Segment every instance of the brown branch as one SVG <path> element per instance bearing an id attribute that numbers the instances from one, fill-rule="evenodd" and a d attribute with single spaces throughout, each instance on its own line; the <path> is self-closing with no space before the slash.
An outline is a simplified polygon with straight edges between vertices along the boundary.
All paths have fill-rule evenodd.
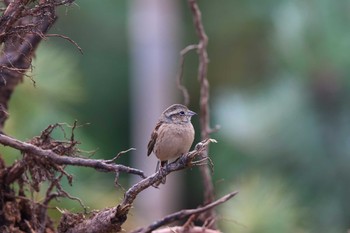
<path id="1" fill-rule="evenodd" d="M 193 17 L 194 24 L 198 38 L 199 38 L 198 49 L 197 51 L 199 56 L 198 75 L 198 79 L 200 83 L 200 114 L 201 136 L 202 140 L 209 138 L 211 130 L 210 126 L 209 103 L 209 83 L 207 79 L 207 66 L 209 61 L 207 51 L 208 38 L 205 32 L 201 16 L 201 12 L 199 8 L 196 0 L 188 0 L 188 1 Z M 214 198 L 214 188 L 212 180 L 210 168 L 207 166 L 201 166 L 200 169 L 203 181 L 204 189 L 204 204 L 213 202 Z M 216 219 L 214 209 L 206 213 L 205 218 L 212 219 Z M 212 225 L 211 223 L 210 228 L 216 229 L 216 224 L 214 220 Z M 204 156 L 208 156 L 208 151 L 204 152 Z"/>
<path id="2" fill-rule="evenodd" d="M 117 173 L 122 172 L 128 173 L 140 176 L 140 177 L 145 178 L 143 171 L 133 168 L 118 164 L 111 164 L 109 160 L 97 159 L 92 159 L 77 157 L 73 157 L 62 155 L 56 153 L 51 150 L 45 150 L 32 144 L 20 141 L 11 137 L 6 135 L 0 134 L 0 144 L 5 146 L 9 146 L 13 148 L 32 155 L 47 159 L 47 160 L 52 162 L 58 165 L 67 165 L 88 167 L 93 168 L 100 171 L 109 172 L 113 172 Z M 12 181 L 14 180 L 10 179 Z"/>
<path id="3" fill-rule="evenodd" d="M 212 139 L 207 139 L 197 144 L 194 150 L 181 157 L 176 161 L 165 166 L 165 168 L 161 169 L 156 173 L 140 181 L 127 190 L 122 201 L 118 206 L 100 211 L 95 213 L 87 219 L 81 219 L 81 216 L 78 216 L 66 213 L 63 216 L 60 223 L 59 232 L 70 233 L 84 233 L 88 232 L 101 233 L 117 232 L 121 229 L 121 225 L 126 221 L 129 212 L 135 199 L 139 193 L 160 181 L 166 176 L 172 172 L 184 169 L 190 167 L 195 163 L 194 159 L 197 157 L 201 157 L 210 142 L 217 142 Z M 66 220 L 77 217 L 78 221 L 74 221 L 70 220 L 69 222 L 73 222 L 75 223 L 68 227 L 65 224 Z"/>
<path id="4" fill-rule="evenodd" d="M 73 232 L 77 233 L 82 232 L 114 232 L 121 229 L 121 225 L 125 222 L 128 213 L 135 199 L 140 192 L 160 181 L 166 176 L 172 172 L 196 165 L 195 157 L 202 158 L 205 151 L 210 142 L 217 142 L 212 139 L 207 139 L 197 144 L 194 150 L 181 157 L 176 161 L 167 165 L 165 168 L 161 169 L 156 173 L 146 178 L 141 170 L 132 168 L 117 164 L 111 164 L 111 160 L 97 160 L 61 155 L 56 153 L 51 150 L 46 150 L 32 144 L 20 141 L 6 135 L 0 134 L 0 144 L 14 148 L 24 153 L 28 156 L 36 156 L 49 161 L 58 165 L 67 165 L 91 167 L 99 170 L 118 173 L 124 172 L 138 175 L 145 178 L 128 189 L 124 196 L 123 200 L 118 206 L 93 213 L 89 219 L 85 219 L 78 215 L 79 222 L 74 222 L 73 226 L 68 226 L 64 225 L 66 220 L 72 218 L 77 215 L 65 213 L 62 218 L 59 232 Z M 46 223 L 46 206 L 51 199 L 60 196 L 65 196 L 71 197 L 61 189 L 57 179 L 57 183 L 52 183 L 48 190 L 48 194 L 41 212 L 40 223 Z M 58 188 L 58 193 L 49 194 L 54 187 Z M 201 158 L 199 164 L 203 164 Z M 16 179 L 12 178 L 9 180 L 13 181 Z M 46 130 L 50 131 L 51 127 Z"/>
<path id="5" fill-rule="evenodd" d="M 197 215 L 204 212 L 209 210 L 227 201 L 236 195 L 238 193 L 237 191 L 228 194 L 217 200 L 213 202 L 202 207 L 199 207 L 195 209 L 185 209 L 169 215 L 160 220 L 157 221 L 153 223 L 149 226 L 145 228 L 142 228 L 132 232 L 133 233 L 149 233 L 158 228 L 167 224 L 186 218 L 192 215 Z M 175 232 L 170 228 L 168 228 L 167 231 L 163 231 L 166 232 L 170 232 L 168 233 Z"/>
<path id="6" fill-rule="evenodd" d="M 206 139 L 196 145 L 194 150 L 191 151 L 174 162 L 169 164 L 164 168 L 159 170 L 159 171 L 143 180 L 132 186 L 126 193 L 123 201 L 121 205 L 122 207 L 131 204 L 139 193 L 145 189 L 151 186 L 155 183 L 160 181 L 170 173 L 175 171 L 184 169 L 195 164 L 194 158 L 202 156 L 208 146 L 210 142 L 217 142 L 213 139 Z"/>

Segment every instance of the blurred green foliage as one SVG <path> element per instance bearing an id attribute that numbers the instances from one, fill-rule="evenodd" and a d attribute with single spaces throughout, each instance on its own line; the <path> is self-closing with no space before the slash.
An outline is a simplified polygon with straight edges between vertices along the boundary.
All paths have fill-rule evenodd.
<path id="1" fill-rule="evenodd" d="M 210 153 L 215 164 L 214 179 L 218 195 L 238 189 L 239 195 L 220 207 L 221 223 L 226 232 L 345 232 L 350 226 L 350 168 L 350 120 L 349 71 L 350 56 L 349 1 L 343 0 L 333 1 L 271 0 L 262 2 L 255 0 L 223 0 L 219 1 L 199 1 L 205 26 L 209 39 L 208 51 L 210 59 L 208 75 L 211 86 L 212 123 L 221 125 L 221 130 L 211 136 L 220 142 L 211 146 Z M 77 134 L 85 150 L 98 150 L 94 156 L 112 157 L 116 152 L 130 147 L 129 77 L 127 25 L 127 1 L 99 1 L 86 0 L 76 2 L 76 6 L 61 9 L 60 16 L 52 31 L 66 35 L 76 41 L 84 50 L 84 55 L 80 55 L 73 45 L 60 38 L 43 42 L 37 54 L 33 72 L 36 85 L 28 78 L 17 89 L 10 104 L 10 119 L 6 124 L 6 132 L 23 140 L 39 134 L 48 124 L 59 122 L 73 123 L 76 118 L 81 123 L 92 124 L 78 129 Z M 103 197 L 94 191 L 110 187 L 113 177 L 103 174 L 95 174 L 86 169 L 70 168 L 78 182 L 74 188 L 65 187 L 74 195 L 83 196 L 90 208 L 100 208 L 115 203 L 115 189 L 106 190 Z M 196 207 L 201 201 L 202 192 L 197 169 L 188 170 L 186 207 Z M 184 76 L 192 97 L 192 105 L 198 102 L 198 85 L 196 79 L 197 57 L 192 53 L 186 60 Z M 197 41 L 192 24 L 192 18 L 185 1 L 181 1 L 184 35 L 182 42 L 183 46 Z M 81 208 L 75 204 L 68 203 L 65 208 Z M 126 155 L 121 162 L 128 162 Z"/>
<path id="2" fill-rule="evenodd" d="M 226 205 L 221 207 L 221 216 L 224 229 L 222 230 L 225 232 L 261 232 L 263 229 L 263 232 L 302 232 L 304 214 L 305 216 L 304 209 L 298 205 L 294 194 L 287 185 L 285 180 L 274 177 L 263 177 L 259 174 L 252 173 L 241 180 L 237 180 L 232 186 L 241 190 L 240 194 L 236 199 L 234 203 L 229 203 Z"/>

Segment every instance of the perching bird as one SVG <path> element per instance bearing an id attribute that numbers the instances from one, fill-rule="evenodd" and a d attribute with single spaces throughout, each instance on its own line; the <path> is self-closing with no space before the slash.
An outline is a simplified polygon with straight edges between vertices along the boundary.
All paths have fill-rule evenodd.
<path id="1" fill-rule="evenodd" d="M 148 156 L 153 152 L 160 161 L 161 167 L 165 166 L 170 159 L 175 159 L 188 152 L 193 142 L 195 133 L 193 126 L 191 123 L 191 117 L 197 114 L 190 110 L 185 106 L 180 104 L 174 104 L 167 108 L 161 115 L 151 135 L 151 138 L 148 144 Z M 163 179 L 162 183 L 165 183 L 165 179 Z"/>

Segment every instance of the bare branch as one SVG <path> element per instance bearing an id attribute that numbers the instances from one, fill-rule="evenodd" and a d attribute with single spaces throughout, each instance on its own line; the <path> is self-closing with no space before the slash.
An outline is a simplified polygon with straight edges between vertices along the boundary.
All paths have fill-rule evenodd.
<path id="1" fill-rule="evenodd" d="M 215 201 L 202 207 L 199 207 L 195 209 L 187 209 L 176 212 L 167 216 L 162 219 L 155 222 L 149 226 L 145 228 L 142 228 L 132 232 L 133 233 L 149 233 L 158 228 L 167 224 L 186 218 L 192 215 L 197 215 L 215 207 L 227 201 L 233 197 L 239 192 L 236 191 L 231 193 L 230 193 Z M 168 230 L 163 232 L 173 232 L 170 227 Z"/>
<path id="2" fill-rule="evenodd" d="M 200 111 L 201 139 L 203 140 L 210 137 L 210 132 L 212 132 L 210 126 L 209 103 L 209 83 L 207 79 L 207 66 L 209 61 L 207 51 L 208 38 L 205 32 L 201 16 L 201 12 L 199 8 L 196 0 L 188 0 L 189 5 L 193 16 L 193 20 L 197 35 L 199 39 L 198 46 L 199 63 L 198 68 L 198 79 L 200 83 Z M 200 169 L 203 181 L 204 189 L 204 204 L 213 202 L 214 198 L 214 188 L 211 175 L 210 168 L 207 166 L 201 166 Z M 207 212 L 206 218 L 211 219 L 215 219 L 215 214 L 214 210 L 210 210 L 212 211 Z M 215 220 L 210 228 L 216 229 L 216 225 Z M 204 153 L 204 156 L 207 156 L 208 152 Z"/>
<path id="3" fill-rule="evenodd" d="M 167 165 L 165 168 L 159 170 L 159 171 L 135 184 L 127 190 L 122 201 L 118 206 L 100 211 L 91 216 L 87 219 L 81 219 L 81 216 L 65 213 L 61 220 L 60 225 L 60 229 L 68 229 L 64 231 L 59 232 L 72 233 L 81 233 L 92 232 L 97 233 L 116 232 L 121 229 L 121 226 L 125 221 L 134 201 L 138 194 L 147 188 L 160 181 L 166 176 L 172 172 L 191 167 L 193 160 L 197 157 L 201 157 L 206 148 L 210 142 L 217 142 L 212 139 L 206 139 L 196 145 L 195 149 L 182 156 L 176 161 Z M 79 219 L 70 227 L 66 227 L 65 222 L 67 218 Z"/>
<path id="4" fill-rule="evenodd" d="M 165 166 L 165 168 L 161 169 L 157 172 L 134 185 L 125 193 L 125 196 L 121 206 L 131 205 L 134 200 L 139 193 L 145 189 L 160 181 L 170 173 L 176 171 L 183 169 L 187 167 L 193 166 L 194 158 L 202 156 L 210 142 L 217 142 L 213 139 L 207 139 L 195 145 L 195 149 L 182 156 L 177 160 Z"/>
<path id="5" fill-rule="evenodd" d="M 94 212 L 91 218 L 85 220 L 78 215 L 81 222 L 75 224 L 70 228 L 63 228 L 67 230 L 61 232 L 86 232 L 88 228 L 90 232 L 112 232 L 120 228 L 126 219 L 129 211 L 134 201 L 138 194 L 155 183 L 159 181 L 172 172 L 196 165 L 195 158 L 200 158 L 202 161 L 204 151 L 205 152 L 209 142 L 217 142 L 212 139 L 206 139 L 196 145 L 194 150 L 181 157 L 176 161 L 167 165 L 165 168 L 161 169 L 156 173 L 142 180 L 128 189 L 124 196 L 123 200 L 118 206 L 98 212 Z M 70 165 L 91 167 L 100 170 L 117 173 L 124 172 L 138 175 L 142 177 L 145 177 L 142 171 L 117 164 L 110 164 L 109 162 L 114 160 L 97 160 L 66 156 L 57 154 L 51 150 L 45 150 L 39 147 L 29 143 L 23 142 L 0 133 L 0 143 L 6 146 L 10 146 L 21 151 L 29 156 L 37 156 L 59 165 Z M 72 198 L 60 188 L 58 180 L 63 174 L 49 187 L 47 197 L 43 204 L 46 205 L 53 198 L 60 196 L 65 196 Z M 45 209 L 42 209 L 42 215 L 41 222 L 46 223 L 46 218 L 44 217 Z M 49 126 L 42 134 L 45 136 L 53 128 Z M 55 186 L 58 190 L 58 194 L 49 194 Z M 69 215 L 65 213 L 62 219 L 71 218 L 76 215 Z M 63 224 L 61 219 L 61 226 Z M 97 229 L 94 231 L 91 229 Z"/>
<path id="6" fill-rule="evenodd" d="M 123 172 L 132 174 L 137 175 L 143 178 L 145 178 L 143 171 L 137 169 L 122 165 L 118 164 L 111 164 L 107 161 L 102 159 L 90 159 L 77 157 L 73 157 L 62 155 L 55 153 L 51 150 L 45 150 L 32 144 L 24 142 L 2 134 L 0 134 L 0 144 L 14 148 L 23 152 L 26 152 L 39 157 L 44 158 L 56 164 L 60 165 L 64 165 L 81 166 L 94 168 L 94 169 L 106 172 Z"/>

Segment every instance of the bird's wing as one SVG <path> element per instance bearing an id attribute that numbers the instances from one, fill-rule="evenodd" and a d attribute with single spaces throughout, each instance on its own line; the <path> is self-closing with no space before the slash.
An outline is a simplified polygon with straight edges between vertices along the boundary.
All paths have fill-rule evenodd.
<path id="1" fill-rule="evenodd" d="M 154 130 L 151 135 L 150 141 L 149 141 L 148 145 L 147 149 L 148 148 L 147 156 L 149 156 L 152 152 L 154 148 L 154 146 L 157 140 L 158 136 L 158 131 L 160 127 L 163 123 L 164 122 L 159 121 L 156 125 L 156 126 Z"/>

